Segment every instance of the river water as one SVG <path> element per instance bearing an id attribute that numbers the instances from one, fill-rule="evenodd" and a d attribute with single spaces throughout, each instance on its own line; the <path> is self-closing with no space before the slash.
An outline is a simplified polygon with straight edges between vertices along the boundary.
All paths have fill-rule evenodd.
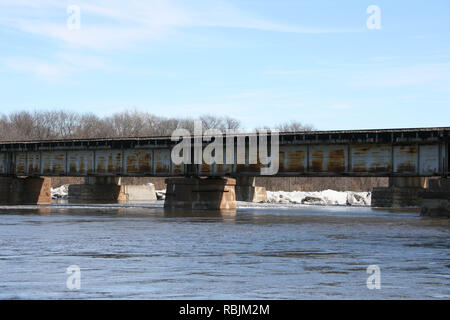
<path id="1" fill-rule="evenodd" d="M 185 213 L 165 213 L 161 202 L 122 206 L 114 205 L 56 205 L 49 207 L 0 207 L 0 299 L 442 299 L 450 299 L 449 219 L 422 218 L 416 211 L 391 212 L 362 207 L 278 206 L 245 205 L 239 208 L 235 216 L 225 214 L 207 215 L 203 212 Z M 65 270 L 73 264 L 80 268 L 80 290 L 69 290 L 66 284 L 69 275 Z M 378 265 L 381 289 L 369 289 L 365 283 L 371 275 L 367 271 L 368 265 Z"/>

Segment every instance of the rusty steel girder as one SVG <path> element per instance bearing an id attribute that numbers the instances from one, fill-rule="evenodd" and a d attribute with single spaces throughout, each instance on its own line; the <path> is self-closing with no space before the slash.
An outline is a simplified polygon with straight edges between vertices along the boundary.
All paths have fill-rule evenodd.
<path id="1" fill-rule="evenodd" d="M 333 131 L 322 131 L 287 133 L 279 133 L 279 166 L 275 176 L 447 176 L 449 171 L 449 152 L 450 128 L 420 128 L 416 129 Z M 169 176 L 197 175 L 202 176 L 259 176 L 263 163 L 250 161 L 249 156 L 250 143 L 254 143 L 255 139 L 247 139 L 244 149 L 234 149 L 234 163 L 226 163 L 224 150 L 224 164 L 206 163 L 191 165 L 186 164 L 176 165 L 171 161 L 171 150 L 178 143 L 169 137 L 150 137 L 144 138 L 57 140 L 53 141 L 0 142 L 0 175 L 5 176 Z M 245 163 L 238 163 L 235 159 L 245 159 Z M 248 137 L 253 134 L 241 134 Z M 203 148 L 208 144 L 204 142 Z"/>

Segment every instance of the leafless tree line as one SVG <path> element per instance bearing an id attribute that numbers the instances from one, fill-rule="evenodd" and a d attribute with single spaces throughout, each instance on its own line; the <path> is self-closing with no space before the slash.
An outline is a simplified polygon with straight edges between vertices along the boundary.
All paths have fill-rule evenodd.
<path id="1" fill-rule="evenodd" d="M 204 129 L 217 129 L 223 132 L 227 129 L 241 129 L 241 121 L 230 117 L 220 117 L 212 115 L 201 116 L 197 119 L 189 118 L 167 118 L 154 115 L 147 112 L 135 111 L 126 111 L 115 113 L 109 116 L 101 117 L 91 113 L 80 113 L 61 110 L 57 111 L 21 111 L 0 115 L 0 141 L 17 141 L 63 139 L 111 138 L 132 137 L 170 136 L 175 129 L 182 128 L 193 131 L 195 120 L 201 120 Z M 298 122 L 293 121 L 288 123 L 281 124 L 274 128 L 284 132 L 312 130 L 313 126 L 305 126 Z"/>

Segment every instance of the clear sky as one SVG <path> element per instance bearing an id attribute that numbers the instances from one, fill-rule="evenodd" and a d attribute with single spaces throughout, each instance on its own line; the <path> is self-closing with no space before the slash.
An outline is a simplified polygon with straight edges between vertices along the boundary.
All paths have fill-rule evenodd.
<path id="1" fill-rule="evenodd" d="M 250 128 L 293 120 L 309 123 L 322 130 L 343 129 L 450 126 L 450 0 L 385 0 L 311 0 L 307 1 L 265 0 L 138 1 L 92 0 L 0 0 L 0 113 L 25 110 L 63 109 L 104 115 L 126 109 L 137 109 L 163 116 L 194 117 L 203 114 L 227 115 L 241 120 L 244 126 Z M 380 29 L 369 29 L 366 23 L 373 13 L 366 13 L 370 4 L 380 8 Z M 67 10 L 71 4 L 80 8 L 80 24 L 78 29 L 76 11 Z"/>

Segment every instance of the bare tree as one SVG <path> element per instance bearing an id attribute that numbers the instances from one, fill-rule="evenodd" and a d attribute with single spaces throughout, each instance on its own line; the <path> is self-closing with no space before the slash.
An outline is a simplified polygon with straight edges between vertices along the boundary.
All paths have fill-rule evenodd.
<path id="1" fill-rule="evenodd" d="M 0 118 L 0 136 L 3 141 L 13 140 L 10 134 L 11 132 L 10 123 L 8 117 L 4 115 L 3 114 Z"/>
<path id="2" fill-rule="evenodd" d="M 92 138 L 102 138 L 100 137 L 107 138 L 112 137 L 113 133 L 112 125 L 92 113 L 87 113 L 89 114 L 84 114 L 80 116 L 80 124 L 77 129 L 76 137 L 81 139 Z"/>
<path id="3" fill-rule="evenodd" d="M 33 131 L 34 121 L 33 116 L 29 112 L 25 111 L 21 111 L 19 112 L 13 113 L 9 115 L 9 128 L 10 130 L 9 134 L 14 140 L 18 140 L 35 139 L 37 138 Z"/>
<path id="4" fill-rule="evenodd" d="M 64 138 L 74 138 L 77 131 L 77 129 L 80 125 L 80 118 L 79 114 L 73 112 L 59 111 L 52 116 L 56 119 L 55 126 L 55 131 L 56 136 Z"/>
<path id="5" fill-rule="evenodd" d="M 204 130 L 213 129 L 220 129 L 218 130 L 224 129 L 223 124 L 222 118 L 211 115 L 205 115 L 198 118 L 202 121 L 202 125 Z"/>
<path id="6" fill-rule="evenodd" d="M 225 124 L 226 129 L 237 129 L 241 128 L 241 122 L 239 120 L 228 117 L 226 117 L 222 120 L 226 123 Z"/>
<path id="7" fill-rule="evenodd" d="M 204 115 L 199 118 L 202 122 L 203 127 L 205 130 L 210 129 L 217 129 L 223 132 L 224 132 L 228 129 L 237 129 L 241 128 L 241 124 L 240 121 L 227 116 L 223 117 L 211 115 Z"/>
<path id="8" fill-rule="evenodd" d="M 56 112 L 39 112 L 35 111 L 33 115 L 33 132 L 34 130 L 33 138 L 45 140 L 50 139 L 54 139 L 59 137 L 57 130 L 56 116 Z"/>
<path id="9" fill-rule="evenodd" d="M 289 122 L 282 123 L 276 126 L 275 128 L 281 132 L 295 132 L 312 131 L 316 129 L 311 125 L 307 124 L 306 125 L 294 120 L 292 120 Z"/>
<path id="10" fill-rule="evenodd" d="M 8 115 L 0 115 L 0 141 L 36 140 L 63 139 L 109 138 L 118 137 L 165 136 L 170 136 L 175 129 L 180 128 L 188 129 L 193 134 L 195 118 L 165 118 L 156 116 L 147 112 L 132 110 L 115 113 L 109 116 L 101 117 L 91 113 L 80 113 L 61 110 L 37 111 L 33 113 L 25 111 L 15 112 Z M 199 118 L 203 125 L 203 129 L 218 129 L 223 132 L 227 129 L 235 129 L 240 128 L 240 122 L 230 117 L 219 117 L 212 115 L 206 115 Z"/>
<path id="11" fill-rule="evenodd" d="M 137 111 L 128 111 L 127 111 L 114 114 L 106 119 L 107 121 L 111 122 L 114 131 L 113 134 L 116 137 L 127 137 L 138 136 L 142 135 L 144 127 L 146 115 L 145 113 L 141 113 Z"/>

